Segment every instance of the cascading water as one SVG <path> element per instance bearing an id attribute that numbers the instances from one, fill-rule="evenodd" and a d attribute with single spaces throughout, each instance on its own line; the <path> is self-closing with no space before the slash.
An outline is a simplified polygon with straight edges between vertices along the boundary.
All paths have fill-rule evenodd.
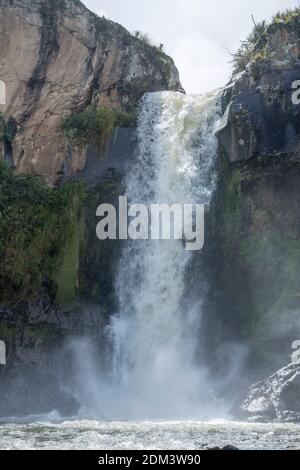
<path id="1" fill-rule="evenodd" d="M 178 418 L 207 416 L 209 389 L 205 372 L 197 365 L 195 355 L 201 316 L 201 291 L 192 307 L 184 297 L 186 271 L 193 254 L 185 250 L 183 242 L 178 240 L 142 241 L 127 241 L 120 263 L 116 284 L 120 305 L 119 313 L 112 317 L 109 332 L 112 349 L 112 360 L 109 391 L 110 404 L 105 407 L 111 409 L 114 418 Z M 138 150 L 136 159 L 127 177 L 126 185 L 129 203 L 151 204 L 156 203 L 209 203 L 214 186 L 214 164 L 217 146 L 214 131 L 219 115 L 218 99 L 219 93 L 215 92 L 199 97 L 190 97 L 173 92 L 146 93 L 140 105 L 138 125 Z"/>

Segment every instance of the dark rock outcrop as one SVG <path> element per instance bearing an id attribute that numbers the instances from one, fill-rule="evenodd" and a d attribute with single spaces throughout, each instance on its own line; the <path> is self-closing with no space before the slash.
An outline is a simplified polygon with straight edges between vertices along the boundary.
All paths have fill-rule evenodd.
<path id="1" fill-rule="evenodd" d="M 227 445 L 222 448 L 218 447 L 214 447 L 207 450 L 211 451 L 236 451 L 240 450 L 236 447 L 231 445 Z"/>
<path id="2" fill-rule="evenodd" d="M 291 364 L 280 370 L 270 377 L 253 385 L 250 389 L 247 398 L 241 406 L 241 415 L 255 421 L 265 421 L 300 422 L 300 364 Z"/>
<path id="3" fill-rule="evenodd" d="M 15 416 L 22 416 L 46 413 L 55 410 L 64 416 L 74 416 L 80 407 L 76 394 L 76 372 L 80 366 L 75 344 L 75 340 L 85 341 L 89 344 L 94 344 L 100 354 L 103 349 L 103 334 L 106 318 L 101 309 L 98 305 L 85 305 L 79 304 L 63 309 L 56 306 L 46 296 L 35 301 L 21 302 L 13 310 L 0 306 L 0 337 L 5 340 L 7 353 L 6 364 L 0 367 L 0 417 Z"/>
<path id="4" fill-rule="evenodd" d="M 223 115 L 217 135 L 219 142 L 219 156 L 217 165 L 219 178 L 211 212 L 212 236 L 206 238 L 212 245 L 209 259 L 211 276 L 211 294 L 208 300 L 207 314 L 204 320 L 204 335 L 209 338 L 209 349 L 217 352 L 211 355 L 213 367 L 222 371 L 227 364 L 222 354 L 224 344 L 236 344 L 246 348 L 247 353 L 241 361 L 243 366 L 237 387 L 247 388 L 249 375 L 251 383 L 285 366 L 291 353 L 291 344 L 300 337 L 300 219 L 299 215 L 300 147 L 300 106 L 292 99 L 294 91 L 293 82 L 300 79 L 300 14 L 268 25 L 266 36 L 266 57 L 252 62 L 228 85 L 223 94 Z M 211 345 L 211 338 L 215 338 L 215 344 Z"/>
<path id="5" fill-rule="evenodd" d="M 294 82 L 300 79 L 300 44 L 298 32 L 300 25 L 300 19 L 296 22 L 272 24 L 268 29 L 266 49 L 268 50 L 268 58 L 249 64 L 246 70 L 239 75 L 227 88 L 224 94 L 223 103 L 225 112 L 222 124 L 217 134 L 220 142 L 226 153 L 228 159 L 233 162 L 245 160 L 260 156 L 270 156 L 283 155 L 296 152 L 299 148 L 300 128 L 300 104 L 296 104 L 292 98 L 295 90 L 292 86 Z"/>

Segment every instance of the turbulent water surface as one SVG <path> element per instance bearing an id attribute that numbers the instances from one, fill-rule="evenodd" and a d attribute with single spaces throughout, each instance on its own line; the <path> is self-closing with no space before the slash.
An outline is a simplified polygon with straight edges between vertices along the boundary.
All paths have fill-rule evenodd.
<path id="1" fill-rule="evenodd" d="M 203 450 L 217 446 L 234 445 L 241 449 L 300 449 L 300 426 L 286 424 L 282 425 L 268 424 L 251 424 L 221 421 L 204 422 L 186 421 L 163 422 L 157 421 L 129 422 L 125 421 L 107 422 L 80 420 L 60 422 L 55 422 L 55 417 L 51 417 L 51 421 L 45 421 L 17 424 L 12 423 L 0 424 L 0 449 L 75 449 L 120 450 L 124 449 L 159 450 Z"/>

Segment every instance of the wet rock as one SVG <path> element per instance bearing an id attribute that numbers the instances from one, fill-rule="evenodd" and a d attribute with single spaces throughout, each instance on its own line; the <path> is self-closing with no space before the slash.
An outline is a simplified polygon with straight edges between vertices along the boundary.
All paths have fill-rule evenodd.
<path id="1" fill-rule="evenodd" d="M 31 369 L 29 368 L 20 370 L 15 370 L 13 374 L 7 376 L 0 384 L 1 401 L 0 406 L 0 417 L 35 415 L 56 411 L 62 416 L 66 417 L 75 415 L 81 406 L 72 394 L 72 392 L 61 385 L 61 378 L 53 372 L 51 373 L 40 368 Z"/>
<path id="2" fill-rule="evenodd" d="M 241 411 L 243 416 L 256 421 L 269 421 L 300 422 L 300 364 L 290 364 L 280 370 L 270 377 L 253 385 L 248 392 L 248 396 L 241 406 Z"/>
<path id="3" fill-rule="evenodd" d="M 227 445 L 222 448 L 221 448 L 217 446 L 209 449 L 207 450 L 214 451 L 219 451 L 224 450 L 235 451 L 240 450 L 236 447 L 231 445 Z"/>
<path id="4" fill-rule="evenodd" d="M 273 156 L 295 152 L 298 148 L 300 136 L 300 106 L 295 104 L 292 99 L 293 91 L 292 84 L 300 78 L 300 63 L 299 59 L 300 45 L 298 30 L 299 24 L 289 25 L 290 24 L 273 25 L 268 29 L 267 38 L 268 58 L 256 63 L 250 63 L 246 69 L 230 83 L 223 93 L 223 101 L 224 115 L 217 136 L 229 160 L 233 162 L 243 161 L 260 156 Z"/>
<path id="5" fill-rule="evenodd" d="M 64 309 L 52 304 L 46 297 L 34 300 L 21 301 L 16 307 L 10 308 L 0 305 L 0 339 L 5 341 L 7 354 L 6 365 L 0 367 L 0 416 L 21 416 L 46 413 L 56 410 L 63 416 L 72 416 L 76 414 L 79 408 L 79 404 L 74 394 L 74 378 L 78 367 L 75 347 L 71 346 L 73 340 L 79 337 L 89 345 L 95 345 L 98 354 L 101 355 L 102 335 L 107 320 L 98 305 L 74 305 L 68 309 Z"/>

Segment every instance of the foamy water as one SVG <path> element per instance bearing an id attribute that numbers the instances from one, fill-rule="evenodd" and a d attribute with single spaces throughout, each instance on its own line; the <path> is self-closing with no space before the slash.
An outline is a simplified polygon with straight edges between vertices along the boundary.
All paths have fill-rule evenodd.
<path id="1" fill-rule="evenodd" d="M 192 257 L 191 252 L 185 250 L 182 240 L 140 240 L 127 243 L 123 251 L 116 280 L 116 289 L 121 309 L 112 318 L 109 330 L 111 341 L 111 354 L 107 370 L 111 372 L 110 377 L 102 379 L 106 384 L 106 392 L 100 393 L 100 402 L 111 418 L 138 419 L 152 418 L 179 419 L 194 417 L 220 416 L 221 411 L 216 411 L 217 405 L 205 369 L 199 366 L 196 352 L 200 337 L 201 304 L 203 297 L 201 286 L 197 285 L 197 293 L 189 291 L 189 298 L 185 299 L 185 290 L 188 284 L 186 273 Z M 172 92 L 147 93 L 144 97 L 139 108 L 138 127 L 138 146 L 136 158 L 126 180 L 127 195 L 130 203 L 157 204 L 209 204 L 214 187 L 214 165 L 217 148 L 214 132 L 219 116 L 219 92 L 215 91 L 202 96 L 194 97 Z M 192 294 L 196 300 L 191 302 Z"/>
<path id="2" fill-rule="evenodd" d="M 158 421 L 124 422 L 116 421 L 108 422 L 81 420 L 55 422 L 53 415 L 50 421 L 43 421 L 0 424 L 0 449 L 34 449 L 115 450 L 176 450 L 204 450 L 217 446 L 234 445 L 241 449 L 263 450 L 280 449 L 300 449 L 300 426 L 289 424 L 254 424 L 223 421 L 202 422 L 192 421 L 184 421 L 164 422 Z"/>

